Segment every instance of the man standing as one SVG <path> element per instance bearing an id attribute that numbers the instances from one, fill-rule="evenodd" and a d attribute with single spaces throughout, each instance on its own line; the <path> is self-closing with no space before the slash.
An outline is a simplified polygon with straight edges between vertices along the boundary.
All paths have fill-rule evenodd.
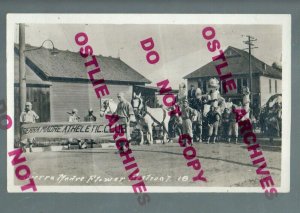
<path id="1" fill-rule="evenodd" d="M 74 123 L 79 122 L 80 118 L 78 115 L 78 111 L 77 109 L 73 109 L 71 113 L 70 112 L 66 112 L 70 115 L 68 119 L 69 122 Z M 68 138 L 68 149 L 70 149 L 71 142 L 73 142 L 73 138 Z M 77 140 L 79 144 L 79 148 L 81 148 L 80 139 L 75 139 Z"/>
<path id="2" fill-rule="evenodd" d="M 132 116 L 134 116 L 134 112 L 132 107 L 130 103 L 125 99 L 124 94 L 125 93 L 121 92 L 117 95 L 119 102 L 117 108 L 114 114 L 118 115 L 118 124 L 122 126 L 122 130 L 125 125 L 126 134 L 126 138 L 129 143 L 130 143 L 131 139 L 130 132 L 130 121 L 132 120 Z M 121 144 L 121 148 L 120 152 L 123 152 L 124 150 L 124 144 Z"/>
<path id="3" fill-rule="evenodd" d="M 212 105 L 210 108 L 210 110 L 207 114 L 208 123 L 209 131 L 209 136 L 207 142 L 208 145 L 210 143 L 210 139 L 213 134 L 213 144 L 215 143 L 217 135 L 218 135 L 218 129 L 220 117 L 220 115 L 217 110 L 217 108 Z"/>
<path id="4" fill-rule="evenodd" d="M 186 92 L 186 84 L 182 82 L 182 83 L 179 84 L 179 89 L 178 93 L 176 97 L 176 101 L 180 108 L 184 107 L 183 106 L 183 102 L 188 98 Z M 174 131 L 180 135 L 182 134 L 182 117 L 177 115 L 173 115 L 170 120 L 174 121 Z M 174 105 L 173 107 L 175 108 Z"/>
<path id="5" fill-rule="evenodd" d="M 196 97 L 194 101 L 194 105 L 193 107 L 196 111 L 197 109 L 197 118 L 195 122 L 193 122 L 193 129 L 196 134 L 194 135 L 196 136 L 195 138 L 197 142 L 202 142 L 202 114 L 204 106 L 204 103 L 201 89 L 199 88 L 197 88 L 196 91 Z"/>
<path id="6" fill-rule="evenodd" d="M 88 113 L 89 114 L 85 116 L 84 119 L 85 122 L 95 122 L 96 120 L 96 116 L 93 115 L 93 109 L 89 109 Z M 86 149 L 87 147 L 87 145 L 86 145 L 89 140 L 91 144 L 91 148 L 93 148 L 94 139 L 89 139 L 91 140 L 85 139 L 85 141 L 83 145 L 85 145 Z"/>
<path id="7" fill-rule="evenodd" d="M 93 115 L 93 109 L 89 109 L 88 113 L 89 114 L 85 116 L 84 119 L 85 122 L 95 122 L 96 120 L 96 116 Z"/>
<path id="8" fill-rule="evenodd" d="M 191 146 L 193 143 L 193 135 L 192 122 L 196 120 L 197 116 L 197 111 L 189 106 L 188 104 L 188 100 L 184 100 L 183 105 L 181 112 L 182 112 L 181 116 L 182 120 L 182 133 L 184 134 L 188 134 L 191 138 Z M 185 144 L 186 146 L 186 143 Z"/>
<path id="9" fill-rule="evenodd" d="M 195 93 L 196 92 L 195 89 L 194 85 L 192 85 L 191 84 L 190 89 L 188 92 L 188 101 L 190 106 L 193 107 L 193 103 L 195 98 L 196 98 Z"/>
<path id="10" fill-rule="evenodd" d="M 228 98 L 227 102 L 225 103 L 225 107 L 229 109 L 231 109 L 233 105 L 233 103 L 231 99 L 232 98 Z"/>
<path id="11" fill-rule="evenodd" d="M 78 115 L 78 110 L 77 109 L 73 109 L 71 113 L 68 112 L 69 115 L 70 113 L 69 119 L 68 117 L 69 122 L 79 122 L 80 118 Z"/>
<path id="12" fill-rule="evenodd" d="M 223 113 L 222 116 L 222 135 L 224 140 L 228 142 L 230 142 L 229 130 L 230 124 L 230 118 L 231 114 L 229 108 L 225 108 Z"/>
<path id="13" fill-rule="evenodd" d="M 20 117 L 20 121 L 21 125 L 24 124 L 36 123 L 36 120 L 40 118 L 39 117 L 32 109 L 32 105 L 31 102 L 26 102 L 25 106 L 25 110 L 21 113 Z M 29 151 L 32 152 L 32 145 L 34 138 L 30 138 L 22 140 L 21 141 L 21 146 L 23 151 L 26 152 L 26 149 L 25 149 L 27 142 L 29 146 Z"/>
<path id="14" fill-rule="evenodd" d="M 232 137 L 232 133 L 233 133 L 233 137 L 235 140 L 236 145 L 238 142 L 238 123 L 236 121 L 236 107 L 235 105 L 232 106 L 232 110 L 229 117 L 229 123 L 228 140 L 229 144 Z"/>

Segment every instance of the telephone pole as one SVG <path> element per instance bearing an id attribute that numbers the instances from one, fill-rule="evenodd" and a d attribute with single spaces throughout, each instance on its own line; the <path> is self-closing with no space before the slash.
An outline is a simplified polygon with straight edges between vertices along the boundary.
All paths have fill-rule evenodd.
<path id="1" fill-rule="evenodd" d="M 254 104 L 253 103 L 253 97 L 252 80 L 252 68 L 251 57 L 252 59 L 251 54 L 251 50 L 257 48 L 259 48 L 254 46 L 253 42 L 257 41 L 257 39 L 249 35 L 242 35 L 242 36 L 247 38 L 247 40 L 246 41 L 242 41 L 247 45 L 249 46 L 245 49 L 248 49 L 249 57 L 249 61 L 248 59 L 249 65 L 249 82 L 250 98 L 250 105 Z"/>
<path id="2" fill-rule="evenodd" d="M 25 24 L 21 24 L 20 22 L 19 27 L 19 99 L 20 113 L 22 112 L 24 107 L 25 107 L 26 97 L 26 79 L 25 60 Z"/>

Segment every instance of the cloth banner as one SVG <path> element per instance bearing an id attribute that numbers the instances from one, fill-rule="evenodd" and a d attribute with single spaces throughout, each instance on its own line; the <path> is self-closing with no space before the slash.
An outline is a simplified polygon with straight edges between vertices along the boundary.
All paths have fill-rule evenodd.
<path id="1" fill-rule="evenodd" d="M 125 126 L 122 126 L 122 128 L 112 129 L 107 125 L 101 124 L 94 122 L 80 122 L 76 123 L 60 122 L 45 122 L 47 123 L 42 123 L 26 124 L 22 125 L 21 129 L 22 135 L 22 139 L 31 138 L 71 138 L 86 139 L 106 137 L 112 137 L 113 132 L 125 132 L 126 130 Z"/>

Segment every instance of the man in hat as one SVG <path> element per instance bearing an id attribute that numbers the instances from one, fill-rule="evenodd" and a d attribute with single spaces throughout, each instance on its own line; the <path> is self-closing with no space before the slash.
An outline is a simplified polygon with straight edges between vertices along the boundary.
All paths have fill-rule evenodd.
<path id="1" fill-rule="evenodd" d="M 181 108 L 183 107 L 183 103 L 188 97 L 186 93 L 187 93 L 186 88 L 186 84 L 183 82 L 182 81 L 179 85 L 179 89 L 178 93 L 176 97 L 176 101 L 177 103 L 180 107 Z M 181 135 L 182 133 L 182 117 L 177 115 L 172 115 L 170 119 L 171 122 L 173 122 L 173 128 L 175 132 L 175 137 L 176 135 L 176 134 Z M 175 109 L 175 106 L 173 106 L 171 110 Z"/>
<path id="2" fill-rule="evenodd" d="M 89 109 L 88 111 L 88 115 L 85 116 L 84 119 L 85 122 L 95 122 L 96 120 L 96 116 L 93 115 L 93 109 Z"/>
<path id="3" fill-rule="evenodd" d="M 218 129 L 219 125 L 220 115 L 218 111 L 217 112 L 217 107 L 216 107 L 213 105 L 211 105 L 210 110 L 207 114 L 208 125 L 209 129 L 209 136 L 207 140 L 207 144 L 211 143 L 210 142 L 210 138 L 213 136 L 213 143 L 215 143 L 218 133 Z"/>
<path id="4" fill-rule="evenodd" d="M 73 109 L 71 113 L 69 111 L 68 114 L 70 115 L 69 118 L 69 122 L 79 122 L 80 118 L 78 115 L 78 110 L 77 109 Z"/>
<path id="5" fill-rule="evenodd" d="M 66 112 L 70 115 L 68 119 L 69 122 L 74 123 L 79 122 L 80 118 L 78 115 L 78 111 L 77 109 L 73 109 L 71 113 L 70 112 Z M 72 139 L 74 138 L 68 138 L 68 149 L 70 149 L 71 141 L 72 143 L 74 139 Z M 77 140 L 79 144 L 79 148 L 81 148 L 80 139 L 75 139 L 76 140 Z"/>
<path id="6" fill-rule="evenodd" d="M 93 109 L 89 109 L 88 111 L 88 115 L 85 116 L 84 119 L 85 122 L 95 122 L 96 120 L 96 116 L 93 115 Z M 90 141 L 91 144 L 91 148 L 93 148 L 94 139 L 90 139 L 90 140 L 89 139 L 85 139 L 85 147 L 87 148 L 86 144 L 87 144 L 88 141 Z"/>
<path id="7" fill-rule="evenodd" d="M 182 114 L 181 113 L 182 123 L 182 133 L 184 134 L 188 134 L 191 138 L 191 146 L 193 143 L 193 133 L 192 122 L 194 122 L 196 120 L 197 116 L 197 111 L 189 106 L 188 100 L 186 98 L 183 102 L 183 106 L 181 110 Z"/>
<path id="8" fill-rule="evenodd" d="M 195 134 L 196 132 L 195 137 L 196 141 L 201 142 L 202 142 L 202 122 L 203 118 L 202 117 L 202 113 L 204 108 L 205 100 L 204 102 L 204 97 L 202 96 L 202 92 L 200 88 L 197 88 L 196 91 L 196 97 L 194 101 L 194 105 L 192 106 L 196 111 L 197 109 L 197 118 L 195 122 L 193 122 L 193 129 Z"/>
<path id="9" fill-rule="evenodd" d="M 124 94 L 125 93 L 121 92 L 117 94 L 117 97 L 119 101 L 117 108 L 114 114 L 118 115 L 118 124 L 125 127 L 126 133 L 126 138 L 129 143 L 130 143 L 131 139 L 130 130 L 130 121 L 133 119 L 134 113 L 133 109 L 130 103 L 125 99 Z M 124 151 L 124 144 L 121 144 L 121 152 Z"/>
<path id="10" fill-rule="evenodd" d="M 238 123 L 236 121 L 236 107 L 234 104 L 232 107 L 231 113 L 230 111 L 229 122 L 228 139 L 228 143 L 230 143 L 232 137 L 233 138 L 234 138 L 236 145 L 238 142 Z"/>
<path id="11" fill-rule="evenodd" d="M 21 125 L 24 124 L 36 123 L 36 120 L 40 118 L 39 117 L 32 109 L 32 105 L 31 102 L 26 102 L 25 106 L 25 110 L 21 113 L 20 117 L 20 121 Z M 26 152 L 26 151 L 25 147 L 28 142 L 29 147 L 29 151 L 32 152 L 32 145 L 34 138 L 29 138 L 27 139 L 21 140 L 21 146 L 23 151 Z"/>

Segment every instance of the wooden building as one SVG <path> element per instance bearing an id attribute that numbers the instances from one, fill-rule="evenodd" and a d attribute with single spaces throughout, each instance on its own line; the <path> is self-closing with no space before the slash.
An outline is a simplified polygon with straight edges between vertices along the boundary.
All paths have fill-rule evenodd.
<path id="1" fill-rule="evenodd" d="M 90 108 L 94 109 L 94 113 L 100 120 L 99 113 L 101 99 L 98 99 L 88 78 L 87 71 L 84 65 L 84 60 L 79 53 L 59 50 L 57 55 L 52 55 L 48 49 L 43 48 L 25 52 L 26 60 L 27 101 L 32 102 L 34 111 L 40 116 L 40 122 L 46 122 L 50 121 L 57 122 L 69 120 L 67 112 L 71 112 L 73 108 L 78 109 L 81 120 L 87 113 Z M 109 90 L 110 94 L 103 98 L 111 98 L 118 102 L 116 97 L 118 92 L 124 92 L 127 100 L 131 100 L 132 96 L 133 86 L 138 85 L 142 86 L 151 82 L 142 75 L 121 60 L 120 58 L 106 57 L 99 55 L 97 60 L 101 69 L 101 73 L 100 77 L 104 78 Z M 14 71 L 15 109 L 15 130 L 17 134 L 19 127 L 19 117 L 20 113 L 19 98 L 19 54 L 18 46 L 15 45 Z M 29 49 L 35 47 L 25 46 Z"/>
<path id="2" fill-rule="evenodd" d="M 273 95 L 282 93 L 282 71 L 271 66 L 251 55 L 252 75 L 252 84 L 253 104 L 256 106 L 261 106 L 265 104 L 269 98 Z M 220 87 L 220 92 L 223 97 L 227 98 L 231 98 L 233 102 L 237 104 L 237 103 L 242 101 L 242 90 L 243 86 L 248 86 L 250 89 L 249 64 L 249 56 L 248 52 L 229 46 L 224 52 L 228 66 L 228 67 L 222 70 L 224 73 L 231 72 L 237 86 L 237 89 L 225 93 L 222 87 Z M 215 68 L 216 65 L 222 63 L 219 61 L 212 61 L 207 64 L 203 66 L 189 74 L 184 77 L 184 79 L 187 79 L 189 89 L 191 85 L 201 88 L 206 94 L 208 87 L 208 82 L 210 78 L 215 77 L 219 80 L 217 72 Z"/>
<path id="3" fill-rule="evenodd" d="M 137 94 L 141 94 L 148 107 L 155 108 L 163 107 L 164 105 L 162 101 L 164 95 L 160 94 L 160 90 L 161 88 L 153 86 L 135 85 L 133 88 L 133 92 L 134 92 Z M 176 96 L 178 92 L 178 90 L 172 90 L 169 92 L 173 94 Z"/>

